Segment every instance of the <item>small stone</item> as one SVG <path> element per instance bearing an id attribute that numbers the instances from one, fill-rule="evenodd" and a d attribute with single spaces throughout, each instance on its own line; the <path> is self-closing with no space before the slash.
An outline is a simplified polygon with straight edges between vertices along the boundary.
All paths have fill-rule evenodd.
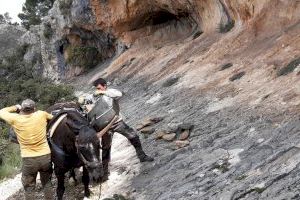
<path id="1" fill-rule="evenodd" d="M 164 138 L 162 137 L 167 134 L 166 131 L 162 131 L 158 132 L 155 136 L 155 138 L 156 140 Z"/>
<path id="2" fill-rule="evenodd" d="M 175 139 L 176 135 L 175 133 L 169 133 L 171 134 L 166 134 L 162 136 L 162 140 L 163 139 L 167 141 L 171 141 Z"/>
<path id="3" fill-rule="evenodd" d="M 140 133 L 147 134 L 151 134 L 155 132 L 155 129 L 154 128 L 146 127 L 140 130 L 142 132 Z"/>
<path id="4" fill-rule="evenodd" d="M 218 175 L 221 175 L 221 172 L 217 169 L 213 169 L 212 172 Z"/>
<path id="5" fill-rule="evenodd" d="M 141 124 L 140 124 L 138 125 L 137 125 L 136 129 L 139 130 L 143 129 L 145 126 Z"/>
<path id="6" fill-rule="evenodd" d="M 188 146 L 190 142 L 188 140 L 180 141 L 182 140 L 179 140 L 175 141 L 175 143 L 178 148 L 182 148 Z"/>
<path id="7" fill-rule="evenodd" d="M 192 130 L 194 127 L 194 125 L 190 123 L 184 123 L 182 124 L 181 124 L 177 127 L 184 130 Z"/>
<path id="8" fill-rule="evenodd" d="M 261 138 L 257 140 L 257 143 L 262 143 L 264 140 L 264 138 Z"/>
<path id="9" fill-rule="evenodd" d="M 151 125 L 154 124 L 150 119 L 147 119 L 143 121 L 142 120 L 141 125 L 140 123 L 137 127 L 137 131 L 138 130 L 144 129 L 143 128 Z"/>
<path id="10" fill-rule="evenodd" d="M 137 126 L 137 130 L 140 130 L 144 128 L 145 127 L 153 125 L 163 120 L 163 118 L 161 117 L 152 117 L 154 118 L 149 118 L 144 120 Z"/>
<path id="11" fill-rule="evenodd" d="M 140 125 L 147 126 L 152 125 L 154 122 L 149 118 L 150 119 L 146 119 L 140 123 L 142 124 Z"/>
<path id="12" fill-rule="evenodd" d="M 190 133 L 190 131 L 188 130 L 183 131 L 181 134 L 180 134 L 178 139 L 181 140 L 185 140 L 189 137 Z"/>

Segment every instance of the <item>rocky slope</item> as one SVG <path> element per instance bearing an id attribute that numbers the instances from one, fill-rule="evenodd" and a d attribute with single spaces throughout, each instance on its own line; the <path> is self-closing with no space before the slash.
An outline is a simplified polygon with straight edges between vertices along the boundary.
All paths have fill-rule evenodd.
<path id="1" fill-rule="evenodd" d="M 155 1 L 115 0 L 104 1 L 100 0 L 78 1 L 74 0 L 70 12 L 65 15 L 66 19 L 55 17 L 63 15 L 54 14 L 48 19 L 56 32 L 49 40 L 50 44 L 58 44 L 52 58 L 53 68 L 45 68 L 63 78 L 65 76 L 54 68 L 59 67 L 60 58 L 63 63 L 68 56 L 62 50 L 71 46 L 94 46 L 104 48 L 100 52 L 102 58 L 98 67 L 72 80 L 78 91 L 78 95 L 91 89 L 88 84 L 98 77 L 103 76 L 110 80 L 113 86 L 124 90 L 124 97 L 121 103 L 123 111 L 129 124 L 136 127 L 141 120 L 148 117 L 164 117 L 163 121 L 153 126 L 157 133 L 142 135 L 146 151 L 155 157 L 155 162 L 141 165 L 130 163 L 122 172 L 127 179 L 120 187 L 107 187 L 103 192 L 107 194 L 122 193 L 132 198 L 149 200 L 190 199 L 299 199 L 299 132 L 299 114 L 300 26 L 300 2 L 296 0 L 237 1 L 233 0 L 159 0 Z M 177 149 L 175 143 L 155 139 L 160 131 L 171 131 L 182 123 L 194 125 L 187 147 Z M 124 162 L 118 162 L 118 154 L 113 152 L 113 174 L 120 172 Z M 127 154 L 124 146 L 124 161 L 132 160 L 132 154 Z M 55 13 L 59 8 L 58 0 L 51 12 Z M 70 71 L 77 67 L 70 64 L 64 66 Z M 68 45 L 61 48 L 61 41 L 65 41 Z M 83 7 L 74 5 L 86 5 L 87 10 L 81 11 Z M 115 183 L 113 177 L 109 185 Z M 62 26 L 55 25 L 66 23 Z"/>
<path id="2" fill-rule="evenodd" d="M 297 188 L 299 165 L 299 88 L 300 22 L 299 1 L 190 1 L 191 5 L 186 1 L 127 1 L 122 4 L 115 1 L 94 1 L 97 25 L 112 32 L 132 47 L 116 59 L 103 71 L 89 76 L 86 80 L 92 80 L 100 76 L 106 76 L 115 85 L 125 90 L 124 109 L 132 125 L 136 126 L 140 119 L 148 117 L 164 116 L 165 120 L 155 127 L 157 131 L 171 129 L 181 123 L 190 123 L 195 125 L 188 147 L 173 151 L 175 144 L 155 139 L 155 134 L 148 136 L 145 143 L 146 147 L 156 158 L 155 163 L 143 165 L 140 174 L 131 181 L 135 199 L 299 199 Z M 153 23 L 157 20 L 154 16 L 151 23 L 134 30 L 135 21 L 139 26 L 143 20 L 158 13 L 160 9 L 170 14 L 159 14 L 160 23 Z M 178 15 L 179 8 L 186 14 Z M 105 8 L 108 14 L 103 18 Z"/>

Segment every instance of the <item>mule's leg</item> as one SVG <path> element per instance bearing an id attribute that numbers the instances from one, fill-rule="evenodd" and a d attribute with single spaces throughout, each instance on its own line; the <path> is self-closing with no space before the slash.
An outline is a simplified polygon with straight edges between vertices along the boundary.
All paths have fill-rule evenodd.
<path id="1" fill-rule="evenodd" d="M 69 175 L 69 179 L 72 178 L 73 178 L 75 185 L 77 185 L 77 181 L 74 167 L 73 169 L 70 170 Z"/>
<path id="2" fill-rule="evenodd" d="M 101 146 L 102 144 L 102 162 L 103 170 L 104 174 L 102 178 L 102 182 L 108 180 L 109 172 L 109 164 L 110 160 L 112 139 L 113 133 L 109 132 L 102 136 Z"/>
<path id="3" fill-rule="evenodd" d="M 84 185 L 84 195 L 85 197 L 89 197 L 90 196 L 89 185 L 89 180 L 90 182 L 89 177 L 89 175 L 87 170 L 85 166 L 83 166 L 83 170 L 82 181 Z"/>
<path id="4" fill-rule="evenodd" d="M 65 190 L 64 182 L 65 174 L 64 176 L 65 172 L 59 169 L 55 168 L 55 174 L 57 178 L 57 192 L 56 190 L 57 196 L 57 200 L 61 200 L 63 199 L 63 195 Z"/>

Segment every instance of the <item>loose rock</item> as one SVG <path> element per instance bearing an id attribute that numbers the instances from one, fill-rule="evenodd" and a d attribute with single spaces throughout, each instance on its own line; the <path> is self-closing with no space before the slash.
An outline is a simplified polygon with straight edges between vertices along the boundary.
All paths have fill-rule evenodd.
<path id="1" fill-rule="evenodd" d="M 164 135 L 168 134 L 167 133 L 166 131 L 162 131 L 158 132 L 155 136 L 155 139 L 158 140 L 158 139 L 162 139 Z"/>
<path id="2" fill-rule="evenodd" d="M 181 140 L 185 140 L 189 137 L 190 133 L 190 131 L 188 130 L 183 131 L 181 134 L 180 134 L 178 139 Z"/>
<path id="3" fill-rule="evenodd" d="M 188 146 L 190 142 L 187 140 L 181 141 L 183 140 L 179 140 L 175 141 L 175 143 L 178 148 L 182 148 Z"/>
<path id="4" fill-rule="evenodd" d="M 167 141 L 171 141 L 175 139 L 176 135 L 175 133 L 172 133 L 164 135 L 163 134 L 162 138 Z"/>
<path id="5" fill-rule="evenodd" d="M 151 134 L 155 132 L 155 129 L 154 128 L 146 127 L 140 130 L 142 132 L 140 133 L 147 134 Z"/>
<path id="6" fill-rule="evenodd" d="M 137 130 L 140 130 L 144 128 L 145 127 L 153 125 L 163 120 L 163 118 L 161 117 L 152 117 L 154 118 L 149 118 L 144 120 L 137 126 Z"/>

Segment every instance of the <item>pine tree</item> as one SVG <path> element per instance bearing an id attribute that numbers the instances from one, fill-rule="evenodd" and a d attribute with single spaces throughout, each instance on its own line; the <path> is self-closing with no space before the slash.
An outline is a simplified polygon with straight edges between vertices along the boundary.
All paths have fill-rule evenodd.
<path id="1" fill-rule="evenodd" d="M 22 8 L 23 13 L 21 13 L 17 16 L 22 20 L 22 22 L 21 24 L 27 29 L 29 29 L 31 25 L 37 25 L 41 23 L 42 17 L 46 16 L 48 13 L 48 12 L 52 7 L 55 0 L 26 0 L 26 1 Z"/>
<path id="2" fill-rule="evenodd" d="M 4 15 L 0 14 L 0 24 L 13 24 L 11 22 L 12 18 L 10 17 L 8 12 L 4 13 Z"/>

